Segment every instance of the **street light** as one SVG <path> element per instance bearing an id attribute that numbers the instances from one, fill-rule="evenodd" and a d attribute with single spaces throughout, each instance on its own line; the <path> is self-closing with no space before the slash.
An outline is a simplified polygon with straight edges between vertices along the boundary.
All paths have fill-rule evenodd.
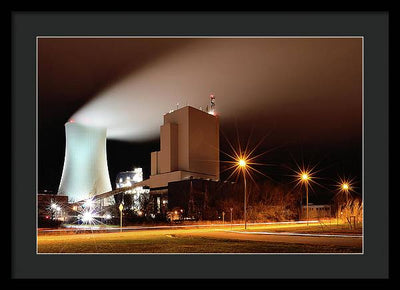
<path id="1" fill-rule="evenodd" d="M 300 174 L 300 181 L 305 184 L 306 190 L 306 213 L 307 227 L 308 225 L 309 217 L 308 200 L 308 183 L 310 179 L 310 173 L 306 171 L 302 171 Z"/>
<path id="2" fill-rule="evenodd" d="M 338 193 L 336 194 L 344 194 L 346 198 L 346 203 L 345 208 L 347 207 L 349 200 L 349 195 L 351 190 L 352 192 L 352 184 L 353 180 L 349 180 L 344 178 L 340 178 L 339 182 L 337 183 L 338 189 Z M 341 206 L 341 211 L 343 207 L 343 203 Z M 338 202 L 338 206 L 339 208 L 339 204 Z M 347 214 L 347 211 L 346 212 Z"/>
<path id="3" fill-rule="evenodd" d="M 348 201 L 348 195 L 350 188 L 349 183 L 347 182 L 343 182 L 341 185 L 342 191 L 344 191 L 346 196 L 346 204 Z"/>
<path id="4" fill-rule="evenodd" d="M 238 167 L 242 169 L 244 181 L 244 217 L 245 229 L 247 229 L 247 201 L 246 184 L 246 178 L 245 174 L 246 168 L 247 163 L 245 159 L 241 158 L 238 161 Z"/>
<path id="5" fill-rule="evenodd" d="M 233 208 L 230 208 L 231 220 L 231 229 L 232 231 L 233 221 Z"/>
<path id="6" fill-rule="evenodd" d="M 122 213 L 123 209 L 123 205 L 122 202 L 119 206 L 120 216 L 120 232 L 122 232 L 122 219 L 123 211 Z"/>

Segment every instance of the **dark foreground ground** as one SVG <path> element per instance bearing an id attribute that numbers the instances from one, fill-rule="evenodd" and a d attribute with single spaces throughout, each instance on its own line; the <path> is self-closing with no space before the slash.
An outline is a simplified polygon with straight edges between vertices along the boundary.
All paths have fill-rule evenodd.
<path id="1" fill-rule="evenodd" d="M 153 230 L 146 229 L 123 232 L 94 232 L 78 234 L 70 233 L 48 234 L 39 231 L 38 240 L 38 253 L 45 253 L 362 253 L 362 246 L 361 229 L 351 230 L 341 226 L 322 227 L 318 225 L 303 226 L 295 225 L 279 226 L 253 226 L 246 231 L 242 227 L 196 228 L 159 229 Z M 291 235 L 296 233 L 305 234 L 305 236 Z M 329 236 L 335 234 L 340 236 Z M 321 232 L 322 236 L 318 236 Z"/>

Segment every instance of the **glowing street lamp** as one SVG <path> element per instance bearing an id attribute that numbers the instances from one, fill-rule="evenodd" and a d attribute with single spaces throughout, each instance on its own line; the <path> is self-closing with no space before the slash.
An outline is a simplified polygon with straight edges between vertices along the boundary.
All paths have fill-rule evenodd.
<path id="1" fill-rule="evenodd" d="M 339 195 L 341 193 L 345 195 L 346 197 L 346 203 L 348 202 L 348 198 L 351 191 L 353 191 L 353 179 L 349 179 L 341 178 L 340 179 L 337 183 L 338 191 Z"/>
<path id="2" fill-rule="evenodd" d="M 256 162 L 258 158 L 268 152 L 268 150 L 256 155 L 255 152 L 259 145 L 261 145 L 265 138 L 261 139 L 254 148 L 250 148 L 250 141 L 249 139 L 246 146 L 243 151 L 240 145 L 239 136 L 238 137 L 238 148 L 237 150 L 227 138 L 228 143 L 233 152 L 232 155 L 225 152 L 221 151 L 223 153 L 231 159 L 230 161 L 224 161 L 226 162 L 232 164 L 223 171 L 234 169 L 228 177 L 227 180 L 232 176 L 236 174 L 236 181 L 240 176 L 240 170 L 243 174 L 244 184 L 244 217 L 245 229 L 247 229 L 247 175 L 254 183 L 255 181 L 251 172 L 255 172 L 268 178 L 268 176 L 254 167 L 252 166 L 265 165 L 269 165 Z M 231 217 L 232 215 L 232 209 L 231 211 Z"/>
<path id="3" fill-rule="evenodd" d="M 343 178 L 340 178 L 340 179 L 337 184 L 338 189 L 338 193 L 336 194 L 344 194 L 346 198 L 346 204 L 345 208 L 348 204 L 349 200 L 349 195 L 352 190 L 353 190 L 352 185 L 353 180 L 351 178 L 351 180 Z M 342 203 L 341 208 L 343 208 L 343 204 Z M 339 205 L 338 206 L 339 208 Z"/>
<path id="4" fill-rule="evenodd" d="M 348 205 L 348 201 L 349 187 L 349 183 L 345 181 L 342 181 L 341 186 L 341 191 L 345 193 L 346 199 L 346 203 L 345 207 L 349 206 Z M 347 213 L 347 209 L 345 212 Z M 342 212 L 341 213 L 342 215 Z"/>
<path id="5" fill-rule="evenodd" d="M 349 183 L 345 182 L 344 181 L 341 185 L 341 188 L 343 192 L 344 190 L 346 197 L 346 202 L 348 202 L 348 195 L 350 188 Z"/>
<path id="6" fill-rule="evenodd" d="M 306 171 L 302 171 L 300 174 L 300 180 L 304 185 L 305 183 L 306 191 L 306 216 L 307 224 L 308 226 L 309 216 L 308 197 L 308 183 L 310 179 L 310 173 Z"/>
<path id="7" fill-rule="evenodd" d="M 245 167 L 246 165 L 246 161 L 243 159 L 239 159 L 238 164 L 240 167 Z"/>
<path id="8" fill-rule="evenodd" d="M 246 161 L 244 158 L 240 158 L 237 165 L 242 169 L 244 181 L 244 217 L 245 229 L 247 229 L 247 201 L 246 184 L 246 178 L 245 174 L 247 162 Z"/>

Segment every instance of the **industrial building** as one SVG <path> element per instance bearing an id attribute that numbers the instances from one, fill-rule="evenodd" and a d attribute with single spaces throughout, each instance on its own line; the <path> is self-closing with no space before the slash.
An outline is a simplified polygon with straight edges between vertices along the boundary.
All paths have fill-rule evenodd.
<path id="1" fill-rule="evenodd" d="M 143 172 L 142 168 L 134 168 L 134 170 L 128 171 L 124 171 L 117 174 L 116 179 L 116 189 L 126 187 L 130 188 L 123 192 L 124 198 L 123 197 L 124 203 L 124 207 L 134 211 L 139 212 L 140 211 L 143 198 L 147 196 L 150 190 L 141 186 L 136 187 L 132 188 L 133 185 L 143 181 Z M 119 197 L 115 199 L 121 199 L 121 197 Z M 123 201 L 119 200 L 117 201 Z"/>
<path id="2" fill-rule="evenodd" d="M 195 220 L 215 220 L 220 219 L 223 212 L 227 213 L 231 209 L 233 204 L 240 204 L 243 200 L 243 187 L 235 182 L 207 180 L 203 179 L 196 179 L 191 179 L 172 182 L 168 183 L 168 203 L 161 205 L 161 209 L 159 213 L 164 213 L 177 209 L 182 212 L 182 216 L 188 219 Z M 164 207 L 168 204 L 168 208 Z M 236 210 L 234 214 L 238 214 Z"/>
<path id="3" fill-rule="evenodd" d="M 150 189 L 150 194 L 154 200 L 156 213 L 161 213 L 168 208 L 168 195 L 170 184 L 174 182 L 192 179 L 199 179 L 213 181 L 219 181 L 219 121 L 214 112 L 200 110 L 190 106 L 185 107 L 172 111 L 164 115 L 164 122 L 160 129 L 160 151 L 151 152 L 151 174 L 147 182 Z"/>
<path id="4" fill-rule="evenodd" d="M 65 221 L 66 217 L 68 213 L 68 197 L 64 195 L 53 194 L 46 191 L 37 194 L 37 219 L 39 227 L 45 227 L 51 225 L 52 223 L 57 225 L 59 221 L 60 222 Z"/>
<path id="5" fill-rule="evenodd" d="M 174 206 L 184 207 L 186 212 L 199 217 L 198 207 L 193 206 L 194 189 L 189 192 L 178 190 L 179 186 L 192 189 L 201 183 L 203 188 L 207 188 L 202 199 L 208 201 L 208 195 L 214 192 L 224 184 L 218 181 L 220 177 L 219 166 L 219 119 L 215 112 L 215 97 L 210 95 L 210 109 L 203 110 L 188 106 L 173 110 L 163 116 L 163 124 L 160 128 L 160 151 L 151 152 L 151 173 L 148 179 L 143 180 L 143 173 L 141 168 L 137 168 L 132 171 L 120 172 L 116 178 L 116 189 L 112 191 L 108 170 L 106 152 L 106 128 L 90 127 L 76 123 L 71 120 L 65 124 L 66 140 L 65 160 L 61 179 L 58 194 L 68 196 L 68 203 L 75 203 L 91 199 L 99 201 L 101 206 L 105 206 L 120 203 L 124 200 L 121 194 L 130 195 L 133 201 L 129 205 L 130 209 L 139 211 L 141 196 L 150 194 L 150 200 L 154 206 L 153 215 L 159 214 L 163 215 Z M 123 190 L 126 186 L 127 190 Z"/>

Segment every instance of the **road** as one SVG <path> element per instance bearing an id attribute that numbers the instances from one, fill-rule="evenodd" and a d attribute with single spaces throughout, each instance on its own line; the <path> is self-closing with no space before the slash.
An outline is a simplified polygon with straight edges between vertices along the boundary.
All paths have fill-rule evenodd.
<path id="1" fill-rule="evenodd" d="M 268 234 L 264 234 L 263 232 L 249 233 L 230 231 L 213 231 L 215 232 L 197 233 L 192 233 L 192 235 L 205 236 L 214 238 L 225 239 L 230 239 L 252 241 L 274 242 L 281 243 L 295 243 L 299 244 L 320 245 L 325 245 L 329 246 L 333 245 L 338 246 L 353 247 L 357 247 L 362 248 L 362 236 L 349 235 L 349 237 L 338 237 L 332 233 L 332 235 L 320 236 L 311 234 L 307 236 L 292 235 L 293 233 L 289 232 L 285 234 L 268 232 Z"/>
<path id="2" fill-rule="evenodd" d="M 76 233 L 93 232 L 114 232 L 121 231 L 125 232 L 132 231 L 153 230 L 162 229 L 168 229 L 172 230 L 190 228 L 230 228 L 230 229 L 242 227 L 244 226 L 244 223 L 236 223 L 228 224 L 230 223 L 220 224 L 222 223 L 214 224 L 207 223 L 205 224 L 186 224 L 182 225 L 178 224 L 165 225 L 143 226 L 125 226 L 121 228 L 116 226 L 110 227 L 99 225 L 82 226 L 76 225 L 67 225 L 66 227 L 53 229 L 49 228 L 38 228 L 38 234 L 65 233 L 71 232 Z M 269 226 L 273 227 L 280 226 L 278 227 L 286 226 L 290 227 L 305 224 L 307 221 L 291 221 L 289 222 L 275 222 L 253 223 L 247 223 L 248 226 Z M 315 220 L 316 221 L 309 221 L 310 224 L 319 224 L 319 221 Z"/>
<path id="3" fill-rule="evenodd" d="M 343 232 L 343 228 L 337 233 L 338 229 L 326 230 L 320 233 L 321 226 L 317 224 L 311 224 L 307 226 L 300 224 L 278 224 L 253 224 L 248 231 L 244 231 L 242 225 L 232 227 L 224 225 L 216 226 L 209 225 L 171 226 L 161 226 L 157 228 L 139 227 L 129 227 L 120 232 L 118 228 L 111 231 L 90 231 L 75 235 L 73 230 L 52 232 L 43 230 L 38 233 L 38 253 L 45 253 L 300 253 L 362 253 L 362 237 L 359 233 Z"/>

